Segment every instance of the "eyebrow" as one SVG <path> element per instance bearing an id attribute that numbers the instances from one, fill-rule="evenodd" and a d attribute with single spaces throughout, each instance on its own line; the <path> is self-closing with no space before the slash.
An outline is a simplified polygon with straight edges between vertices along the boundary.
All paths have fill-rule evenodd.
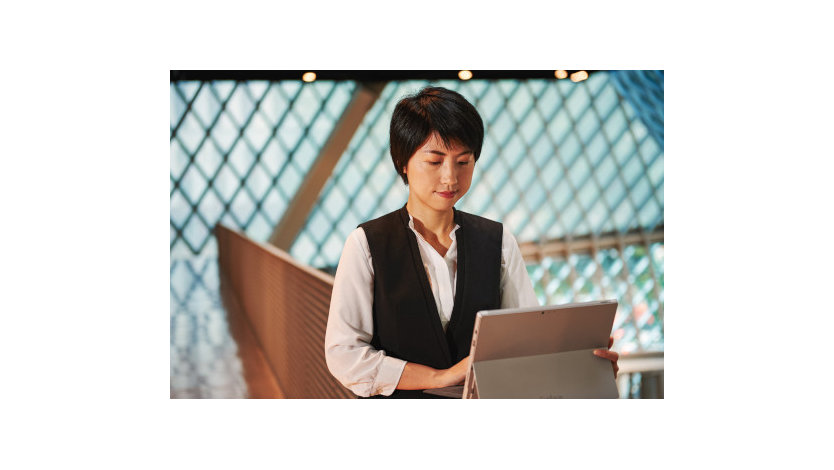
<path id="1" fill-rule="evenodd" d="M 432 149 L 430 150 L 424 150 L 424 153 L 437 154 L 435 155 L 443 156 L 447 155 L 446 153 L 439 150 Z M 462 156 L 468 154 L 475 153 L 471 150 L 467 149 L 456 156 Z"/>

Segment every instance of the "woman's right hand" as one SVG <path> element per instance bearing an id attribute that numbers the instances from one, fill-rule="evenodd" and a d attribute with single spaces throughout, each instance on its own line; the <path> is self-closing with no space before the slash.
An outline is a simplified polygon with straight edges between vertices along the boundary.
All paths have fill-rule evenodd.
<path id="1" fill-rule="evenodd" d="M 410 362 L 407 362 L 396 388 L 402 390 L 411 390 L 440 388 L 463 384 L 469 367 L 469 356 L 468 356 L 450 368 L 439 370 L 423 365 Z"/>
<path id="2" fill-rule="evenodd" d="M 467 356 L 449 369 L 444 369 L 444 379 L 443 381 L 444 385 L 440 385 L 438 388 L 463 384 L 470 365 L 469 356 Z"/>

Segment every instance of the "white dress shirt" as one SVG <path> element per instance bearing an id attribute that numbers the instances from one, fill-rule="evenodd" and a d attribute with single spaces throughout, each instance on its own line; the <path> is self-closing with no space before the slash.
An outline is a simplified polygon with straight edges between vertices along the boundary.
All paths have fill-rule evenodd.
<path id="1" fill-rule="evenodd" d="M 406 363 L 400 359 L 387 356 L 385 351 L 375 349 L 369 344 L 373 334 L 373 278 L 374 274 L 370 251 L 364 230 L 358 227 L 347 238 L 336 273 L 331 300 L 325 340 L 325 352 L 327 365 L 331 373 L 346 387 L 358 396 L 391 395 L 395 389 Z M 442 325 L 446 328 L 452 312 L 456 287 L 457 249 L 455 233 L 459 226 L 455 226 L 450 234 L 451 244 L 445 255 L 441 256 L 414 228 L 410 214 L 409 228 L 415 233 L 423 264 L 426 270 Z M 540 306 L 534 291 L 516 240 L 505 227 L 502 238 L 501 261 L 501 308 Z"/>

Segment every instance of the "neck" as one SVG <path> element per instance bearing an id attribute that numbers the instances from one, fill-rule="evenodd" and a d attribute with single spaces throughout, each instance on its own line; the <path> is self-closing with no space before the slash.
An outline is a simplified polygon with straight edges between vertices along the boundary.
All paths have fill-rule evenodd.
<path id="1" fill-rule="evenodd" d="M 409 199 L 406 205 L 406 209 L 413 219 L 415 228 L 417 231 L 425 236 L 428 232 L 433 234 L 438 237 L 446 237 L 450 233 L 454 226 L 454 212 L 451 208 L 447 211 L 440 212 L 425 208 L 420 208 Z"/>

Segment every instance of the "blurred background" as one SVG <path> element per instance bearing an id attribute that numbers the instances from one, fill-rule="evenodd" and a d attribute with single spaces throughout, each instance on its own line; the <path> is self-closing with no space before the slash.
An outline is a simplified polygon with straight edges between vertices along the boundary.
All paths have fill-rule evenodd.
<path id="1" fill-rule="evenodd" d="M 484 120 L 486 136 L 469 193 L 458 204 L 457 208 L 504 223 L 517 237 L 539 300 L 544 305 L 614 298 L 620 301 L 613 333 L 622 364 L 644 364 L 625 369 L 618 381 L 621 397 L 662 397 L 662 363 L 664 344 L 664 254 L 663 71 L 533 71 L 343 72 L 331 71 L 229 72 L 172 71 L 170 87 L 170 277 L 171 281 L 170 390 L 171 398 L 243 398 L 251 395 L 220 293 L 217 242 L 212 232 L 218 222 L 251 238 L 286 250 L 296 261 L 333 274 L 346 237 L 358 224 L 402 207 L 408 191 L 394 171 L 388 149 L 388 128 L 393 107 L 400 98 L 430 84 L 456 90 L 474 104 Z M 342 141 L 342 149 L 329 165 L 320 161 Z M 352 105 L 362 91 L 365 107 Z"/>

